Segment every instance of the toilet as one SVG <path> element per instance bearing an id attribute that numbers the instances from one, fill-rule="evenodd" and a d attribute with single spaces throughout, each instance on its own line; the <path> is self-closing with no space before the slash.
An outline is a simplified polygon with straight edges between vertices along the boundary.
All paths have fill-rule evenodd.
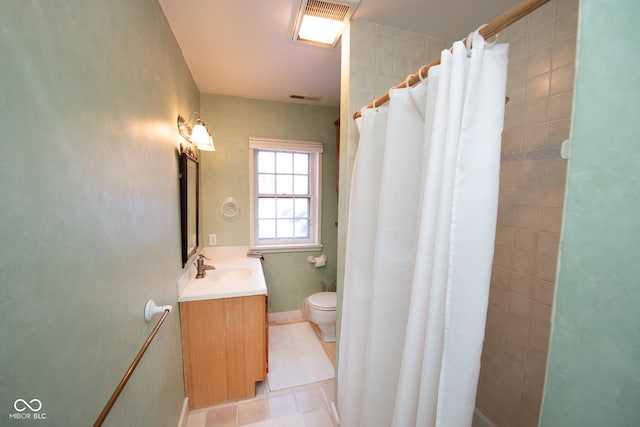
<path id="1" fill-rule="evenodd" d="M 320 332 L 320 338 L 326 342 L 336 342 L 336 292 L 319 292 L 311 295 L 303 301 L 302 310 L 303 318 L 317 325 Z"/>

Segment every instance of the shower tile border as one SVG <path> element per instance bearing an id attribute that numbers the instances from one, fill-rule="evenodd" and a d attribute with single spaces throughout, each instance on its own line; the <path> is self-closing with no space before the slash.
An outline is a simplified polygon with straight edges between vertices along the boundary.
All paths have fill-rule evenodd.
<path id="1" fill-rule="evenodd" d="M 554 146 L 542 147 L 537 149 L 526 151 L 520 151 L 505 153 L 501 154 L 501 163 L 506 163 L 523 161 L 536 160 L 555 158 L 561 158 L 561 145 L 556 145 Z"/>

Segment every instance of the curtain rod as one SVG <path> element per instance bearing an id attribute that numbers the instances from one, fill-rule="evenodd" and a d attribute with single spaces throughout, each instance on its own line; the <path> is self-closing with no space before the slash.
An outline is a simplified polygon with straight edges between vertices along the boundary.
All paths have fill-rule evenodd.
<path id="1" fill-rule="evenodd" d="M 505 28 L 529 14 L 550 1 L 551 0 L 524 0 L 507 11 L 500 16 L 481 28 L 478 33 L 486 40 L 494 36 Z M 430 63 L 422 66 L 418 72 L 412 74 L 404 81 L 392 87 L 392 89 L 398 89 L 406 87 L 410 87 L 416 84 L 427 76 L 429 68 L 440 64 L 440 57 Z M 364 108 L 374 108 L 374 106 L 379 106 L 389 101 L 389 92 L 388 92 L 374 100 L 371 104 L 366 105 Z M 358 110 L 353 116 L 354 120 L 362 115 Z"/>

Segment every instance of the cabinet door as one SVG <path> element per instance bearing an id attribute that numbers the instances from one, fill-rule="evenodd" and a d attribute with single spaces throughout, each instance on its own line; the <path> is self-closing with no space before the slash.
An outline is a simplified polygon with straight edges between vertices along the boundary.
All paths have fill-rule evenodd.
<path id="1" fill-rule="evenodd" d="M 195 409 L 221 403 L 255 396 L 255 383 L 265 379 L 264 362 L 264 343 L 266 339 L 264 325 L 265 299 L 263 295 L 244 297 L 208 300 L 180 303 L 185 385 L 190 408 Z"/>
<path id="2" fill-rule="evenodd" d="M 223 327 L 225 323 L 224 305 L 216 300 L 188 302 L 180 304 L 184 373 L 185 387 L 190 409 L 202 408 L 217 402 L 225 401 L 227 388 L 226 377 L 221 370 L 225 361 L 226 346 Z"/>
<path id="3" fill-rule="evenodd" d="M 264 350 L 265 334 L 264 318 L 265 308 L 265 300 L 264 295 L 229 299 L 227 307 L 229 312 L 234 314 L 227 317 L 227 340 L 233 344 L 228 346 L 230 353 L 227 357 L 230 362 L 228 366 L 228 375 L 234 375 L 238 378 L 244 378 L 244 385 L 237 384 L 238 390 L 234 396 L 242 394 L 242 398 L 255 396 L 255 382 L 265 380 L 264 362 L 265 358 Z"/>

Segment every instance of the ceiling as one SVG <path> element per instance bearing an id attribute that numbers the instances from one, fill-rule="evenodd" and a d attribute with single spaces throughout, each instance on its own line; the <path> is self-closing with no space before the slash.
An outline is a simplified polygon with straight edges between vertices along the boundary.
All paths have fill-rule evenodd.
<path id="1" fill-rule="evenodd" d="M 332 49 L 291 41 L 291 29 L 300 0 L 159 0 L 199 90 L 204 93 L 212 93 L 275 101 L 298 102 L 319 105 L 338 106 L 340 94 L 340 42 Z M 351 20 L 362 20 L 434 37 L 450 40 L 460 39 L 483 24 L 490 21 L 519 2 L 516 0 L 361 0 Z M 290 94 L 320 98 L 316 101 L 298 101 L 291 99 Z"/>

